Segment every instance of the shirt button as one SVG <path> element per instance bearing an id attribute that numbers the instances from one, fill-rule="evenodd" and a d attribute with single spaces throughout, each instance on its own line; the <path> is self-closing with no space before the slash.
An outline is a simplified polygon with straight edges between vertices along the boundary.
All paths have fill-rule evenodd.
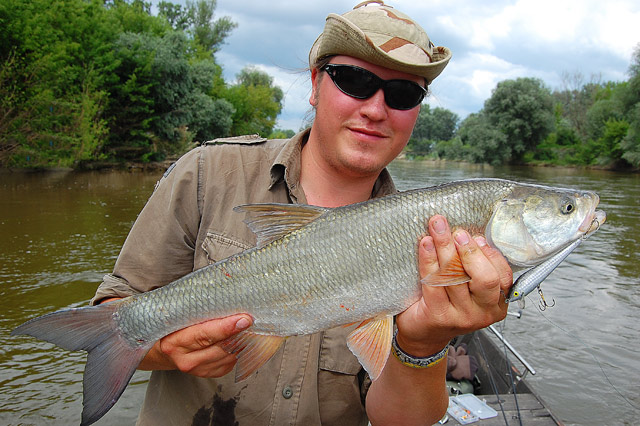
<path id="1" fill-rule="evenodd" d="M 282 394 L 285 399 L 288 399 L 292 397 L 293 396 L 293 392 L 290 386 L 285 386 L 282 391 Z"/>

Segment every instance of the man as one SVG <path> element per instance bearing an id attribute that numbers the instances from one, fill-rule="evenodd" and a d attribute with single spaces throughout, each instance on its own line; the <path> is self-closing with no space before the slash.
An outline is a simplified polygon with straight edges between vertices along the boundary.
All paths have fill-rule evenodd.
<path id="1" fill-rule="evenodd" d="M 424 30 L 405 15 L 381 2 L 365 2 L 342 16 L 330 14 L 324 30 L 310 51 L 312 93 L 309 101 L 317 113 L 311 128 L 284 142 L 251 137 L 217 141 L 189 152 L 168 170 L 135 223 L 113 270 L 97 291 L 94 304 L 153 289 L 197 269 L 255 245 L 255 238 L 232 208 L 241 204 L 263 202 L 305 203 L 331 207 L 358 202 L 396 191 L 385 167 L 402 151 L 411 134 L 427 87 L 449 62 L 450 50 L 433 46 Z M 290 338 L 274 357 L 245 381 L 234 382 L 235 358 L 220 347 L 220 342 L 251 325 L 252 318 L 244 313 L 210 321 L 170 334 L 156 343 L 139 367 L 153 371 L 138 425 L 234 424 L 241 425 L 346 425 L 357 424 L 390 425 L 431 424 L 442 418 L 448 402 L 445 386 L 446 362 L 436 362 L 447 355 L 444 349 L 453 337 L 488 325 L 505 317 L 507 307 L 503 297 L 512 283 L 511 271 L 504 258 L 480 238 L 474 239 L 464 231 L 451 232 L 444 217 L 438 216 L 429 219 L 428 234 L 418 245 L 419 270 L 422 277 L 436 271 L 458 254 L 472 282 L 454 287 L 423 287 L 423 298 L 396 318 L 397 330 L 394 350 L 378 380 L 371 382 L 345 344 L 350 328 L 339 328 L 316 334 Z"/>

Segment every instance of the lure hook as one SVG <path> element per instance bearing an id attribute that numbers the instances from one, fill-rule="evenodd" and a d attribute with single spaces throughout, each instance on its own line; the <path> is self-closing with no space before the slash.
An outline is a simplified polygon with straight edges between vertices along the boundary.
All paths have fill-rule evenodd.
<path id="1" fill-rule="evenodd" d="M 584 240 L 586 240 L 592 234 L 598 230 L 600 230 L 599 229 L 601 225 L 600 221 L 596 218 L 594 218 L 590 226 L 589 231 L 582 235 L 581 239 Z M 596 227 L 594 231 L 591 231 L 591 227 L 592 229 L 595 223 Z"/>
<path id="2" fill-rule="evenodd" d="M 552 304 L 548 304 L 545 298 L 542 290 L 540 286 L 537 287 L 538 293 L 540 297 L 539 308 L 541 311 L 545 311 L 548 308 L 552 307 L 556 305 L 555 299 L 552 299 Z"/>

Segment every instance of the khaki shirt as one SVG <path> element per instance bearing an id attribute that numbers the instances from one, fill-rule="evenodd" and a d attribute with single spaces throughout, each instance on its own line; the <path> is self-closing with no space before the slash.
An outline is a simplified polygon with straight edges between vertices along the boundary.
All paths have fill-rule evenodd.
<path id="1" fill-rule="evenodd" d="M 233 212 L 232 208 L 240 204 L 269 202 L 288 203 L 306 203 L 306 198 L 299 181 L 301 148 L 308 137 L 308 129 L 289 140 L 268 140 L 248 137 L 214 141 L 190 151 L 167 170 L 130 231 L 115 265 L 113 274 L 106 275 L 94 298 L 93 304 L 107 297 L 124 297 L 163 286 L 195 270 L 254 246 L 256 242 L 255 236 L 242 221 L 243 215 Z M 139 416 L 138 425 L 334 425 L 367 425 L 364 400 L 370 382 L 357 360 L 346 347 L 346 337 L 354 327 L 342 327 L 319 333 L 289 338 L 270 360 L 248 379 L 235 384 L 233 372 L 219 379 L 204 379 L 176 371 L 152 371 L 144 403 Z M 397 191 L 385 169 L 374 186 L 372 198 Z"/>

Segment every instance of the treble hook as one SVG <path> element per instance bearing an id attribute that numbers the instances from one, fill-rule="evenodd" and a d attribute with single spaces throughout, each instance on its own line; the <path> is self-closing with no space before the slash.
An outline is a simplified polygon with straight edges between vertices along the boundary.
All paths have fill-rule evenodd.
<path id="1" fill-rule="evenodd" d="M 545 311 L 548 308 L 552 307 L 556 305 L 555 299 L 552 299 L 552 304 L 548 304 L 545 298 L 542 290 L 540 286 L 538 286 L 538 293 L 540 297 L 539 308 L 541 311 Z"/>
<path id="2" fill-rule="evenodd" d="M 581 236 L 581 240 L 586 240 L 591 235 L 599 229 L 601 225 L 600 221 L 596 218 L 594 217 L 588 231 Z M 594 225 L 594 222 L 596 226 L 595 230 L 591 231 Z"/>

